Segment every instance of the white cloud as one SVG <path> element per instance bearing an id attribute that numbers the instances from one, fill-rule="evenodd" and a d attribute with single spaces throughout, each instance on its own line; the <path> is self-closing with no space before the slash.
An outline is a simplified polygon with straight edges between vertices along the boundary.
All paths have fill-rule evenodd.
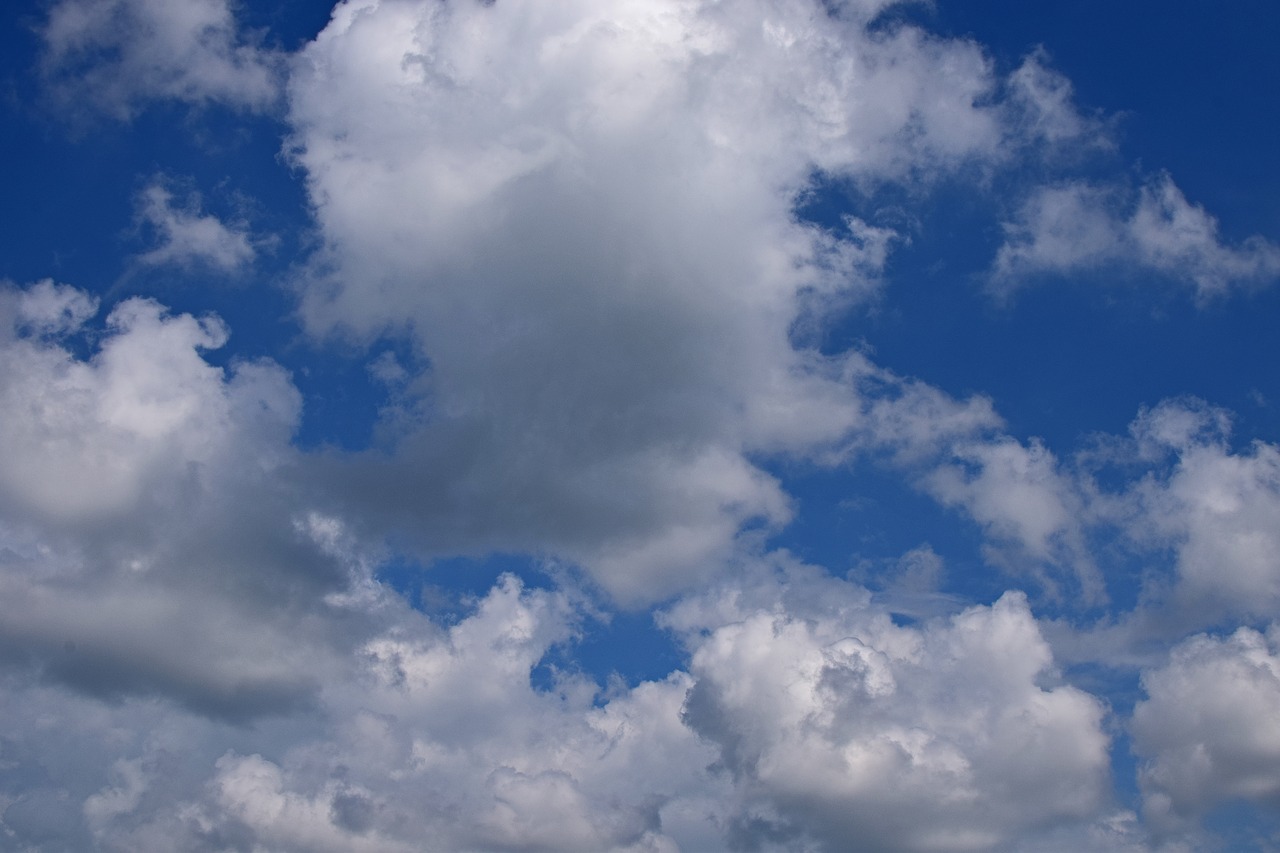
<path id="1" fill-rule="evenodd" d="M 1089 549 L 1092 525 L 1117 523 L 1139 548 L 1173 553 L 1175 628 L 1277 607 L 1280 456 L 1271 444 L 1231 453 L 1221 413 L 1170 403 L 1140 417 L 1128 453 L 1152 472 L 1105 493 L 1039 443 L 1009 437 L 989 398 L 957 399 L 850 354 L 825 356 L 800 344 L 802 325 L 875 295 L 898 233 L 853 216 L 826 230 L 798 220 L 794 208 L 821 173 L 865 188 L 896 180 L 918 190 L 947 175 L 1089 140 L 1101 131 L 1039 54 L 1002 82 L 978 46 L 902 27 L 864 30 L 885 3 L 501 0 L 497 3 L 349 0 L 299 58 L 289 89 L 290 155 L 305 171 L 323 246 L 297 284 L 308 331 L 366 342 L 404 333 L 417 352 L 370 365 L 396 401 L 377 450 L 304 454 L 290 446 L 301 397 L 275 363 L 213 365 L 204 353 L 227 342 L 226 327 L 136 298 L 116 304 L 98 328 L 94 298 L 53 282 L 0 292 L 0 709 L 0 839 L 35 848 L 348 850 L 479 849 L 712 849 L 749 845 L 902 850 L 1140 848 L 1142 831 L 1110 803 L 1104 703 L 1065 681 L 1022 593 L 962 610 L 938 590 L 944 560 L 925 545 L 905 555 L 885 596 L 757 548 L 795 509 L 762 458 L 836 463 L 873 457 L 983 528 L 989 562 L 1055 586 L 1070 572 L 1090 603 L 1103 598 Z M 62 0 L 48 18 L 46 72 L 56 91 L 126 118 L 154 97 L 268 109 L 277 59 L 239 33 L 226 3 Z M 1269 741 L 1259 727 L 1273 687 L 1240 662 L 1275 673 L 1274 643 L 1246 630 L 1227 641 L 1195 639 L 1148 677 L 1136 720 L 1148 816 L 1197 816 L 1222 797 L 1274 798 Z M 1203 296 L 1275 269 L 1271 244 L 1222 245 L 1213 221 L 1162 178 L 1118 214 L 1107 189 L 1066 183 L 1030 201 L 996 264 L 1000 276 L 1130 262 L 1188 278 Z M 578 562 L 615 602 L 646 603 L 676 595 L 662 618 L 689 652 L 680 670 L 630 687 L 547 666 L 590 622 L 594 602 L 564 589 L 530 589 L 508 575 L 452 619 L 431 620 L 375 579 L 389 530 L 428 555 L 506 550 Z M 143 192 L 139 213 L 160 238 L 143 262 L 239 269 L 254 259 L 252 237 L 156 183 Z M 1209 709 L 1240 724 L 1237 741 L 1183 712 L 1213 704 L 1179 683 L 1217 678 L 1240 703 Z M 1177 751 L 1194 737 L 1217 762 L 1207 774 Z M 922 622 L 895 623 L 894 597 Z"/>
<path id="2" fill-rule="evenodd" d="M 137 257 L 143 264 L 189 266 L 196 264 L 205 264 L 226 273 L 234 272 L 251 263 L 257 254 L 246 223 L 241 222 L 226 224 L 216 216 L 202 212 L 199 194 L 192 194 L 184 203 L 176 204 L 173 194 L 160 180 L 148 185 L 140 194 L 138 201 L 138 219 L 153 231 L 158 245 Z"/>
<path id="3" fill-rule="evenodd" d="M 1149 271 L 1193 287 L 1200 301 L 1222 295 L 1232 288 L 1268 284 L 1280 276 L 1280 247 L 1256 235 L 1232 247 L 1219 238 L 1217 221 L 1202 208 L 1189 202 L 1168 175 L 1161 175 L 1145 184 L 1134 199 L 1117 187 L 1074 181 L 1040 189 L 1029 198 L 1012 221 L 1005 225 L 1006 239 L 997 254 L 992 271 L 992 288 L 1008 294 L 1029 279 L 1046 274 L 1070 276 L 1117 270 L 1124 272 Z"/>
<path id="4" fill-rule="evenodd" d="M 1070 80 L 1049 65 L 1050 57 L 1042 47 L 1031 53 L 1009 77 L 1007 84 L 1009 92 L 1009 108 L 1013 115 L 1010 121 L 1015 129 L 1013 136 L 1015 143 L 1042 142 L 1058 152 L 1068 150 L 1078 153 L 1078 149 L 1109 148 L 1113 145 L 1108 129 L 1098 118 L 1082 114 L 1074 102 L 1074 88 Z"/>
<path id="5" fill-rule="evenodd" d="M 7 416 L 0 421 L 0 439 L 9 450 L 0 464 L 0 500 L 12 515 L 73 520 L 135 513 L 145 499 L 163 499 L 152 490 L 153 478 L 182 477 L 189 466 L 208 466 L 244 438 L 286 441 L 298 416 L 299 397 L 277 367 L 265 364 L 243 363 L 229 380 L 200 356 L 199 350 L 222 346 L 228 331 L 217 318 L 198 319 L 188 315 L 170 316 L 155 302 L 134 298 L 118 304 L 106 319 L 107 334 L 92 360 L 77 359 L 57 338 L 77 331 L 96 308 L 96 303 L 81 292 L 45 282 L 8 300 L 17 304 L 17 315 L 0 340 L 0 396 Z M 47 333 L 40 337 L 21 334 L 24 328 Z"/>
<path id="6" fill-rule="evenodd" d="M 406 610 L 394 610 L 382 633 L 368 639 L 345 678 L 331 679 L 310 725 L 260 723 L 264 733 L 219 732 L 216 738 L 193 738 L 199 749 L 178 767 L 164 767 L 154 746 L 115 762 L 111 780 L 84 801 L 98 843 L 109 849 L 136 849 L 159 837 L 173 847 L 214 848 L 231 840 L 283 851 L 421 849 L 424 838 L 445 849 L 676 850 L 672 832 L 696 850 L 718 845 L 716 827 L 708 817 L 724 787 L 704 779 L 704 768 L 714 757 L 679 720 L 689 678 L 682 674 L 622 691 L 597 707 L 594 685 L 564 673 L 553 692 L 535 690 L 529 675 L 551 645 L 568 639 L 578 615 L 562 593 L 528 590 L 506 576 L 459 622 L 446 629 Z M 162 797 L 166 775 L 199 774 Z"/>
<path id="7" fill-rule="evenodd" d="M 250 110 L 267 110 L 279 101 L 280 57 L 240 31 L 229 0 L 58 0 L 51 8 L 41 33 L 45 46 L 40 66 L 50 90 L 64 108 L 73 112 L 92 109 L 122 120 L 132 118 L 151 100 L 174 100 L 199 105 L 218 103 Z"/>
<path id="8" fill-rule="evenodd" d="M 1052 686 L 1052 657 L 1021 594 L 1009 593 L 990 607 L 980 607 L 916 628 L 897 627 L 858 587 L 794 570 L 772 595 L 765 590 L 725 589 L 677 605 L 670 621 L 690 636 L 694 685 L 685 706 L 685 722 L 719 748 L 724 771 L 732 777 L 740 798 L 730 826 L 743 847 L 780 839 L 824 849 L 846 849 L 852 837 L 866 850 L 993 849 L 1046 825 L 1094 820 L 1105 802 L 1108 740 L 1101 728 L 1103 709 L 1093 697 L 1066 685 Z"/>
<path id="9" fill-rule="evenodd" d="M 1050 655 L 1020 595 L 915 628 L 896 627 L 860 587 L 791 566 L 780 584 L 755 567 L 745 583 L 684 600 L 669 616 L 694 651 L 691 670 L 598 696 L 596 686 L 572 673 L 559 673 L 551 690 L 534 689 L 530 673 L 552 646 L 569 638 L 582 615 L 563 592 L 527 589 L 505 577 L 461 619 L 446 628 L 404 609 L 384 610 L 385 626 L 363 644 L 356 668 L 332 670 L 312 712 L 251 727 L 225 727 L 152 703 L 96 704 L 40 686 L 15 683 L 4 699 L 7 718 L 25 729 L 39 716 L 77 732 L 64 748 L 40 734 L 32 749 L 57 761 L 38 785 L 31 754 L 16 750 L 0 778 L 23 784 L 10 828 L 23 840 L 37 837 L 23 818 L 36 791 L 62 792 L 74 817 L 58 825 L 63 840 L 89 835 L 103 849 L 263 847 L 281 851 L 420 849 L 423 838 L 448 849 L 716 850 L 785 836 L 821 849 L 842 849 L 853 836 L 869 849 L 992 849 L 1044 841 L 1064 832 L 1106 833 L 1106 744 L 1100 702 L 1055 680 Z"/>
<path id="10" fill-rule="evenodd" d="M 1168 401 L 1144 413 L 1134 422 L 1133 434 L 1148 454 L 1174 454 L 1176 461 L 1164 472 L 1154 471 L 1136 485 L 1123 506 L 1131 534 L 1144 547 L 1171 548 L 1176 555 L 1176 581 L 1170 602 L 1181 621 L 1198 628 L 1223 619 L 1266 618 L 1280 607 L 1280 447 L 1259 440 L 1245 451 L 1233 452 L 1228 445 L 1229 418 L 1226 413 L 1194 400 Z"/>
<path id="11" fill-rule="evenodd" d="M 344 637 L 308 622 L 321 594 L 352 583 L 347 563 L 326 544 L 299 534 L 289 520 L 298 510 L 288 499 L 288 443 L 299 414 L 300 397 L 278 365 L 243 362 L 228 372 L 208 364 L 199 351 L 222 345 L 228 334 L 218 319 L 168 315 L 156 302 L 132 298 L 114 306 L 90 357 L 73 355 L 71 339 L 97 306 L 81 292 L 45 282 L 25 291 L 5 291 L 0 299 L 7 322 L 0 336 L 0 441 L 7 450 L 0 462 L 0 654 L 28 662 L 54 680 L 97 695 L 159 693 L 214 714 L 243 717 L 305 703 Z M 303 608 L 280 622 L 261 619 L 262 610 L 275 606 Z"/>
<path id="12" fill-rule="evenodd" d="M 633 603 L 660 598 L 709 574 L 745 524 L 781 525 L 791 510 L 777 483 L 750 460 L 762 453 L 837 458 L 866 414 L 853 385 L 868 368 L 856 355 L 828 358 L 795 346 L 795 324 L 874 293 L 895 233 L 855 218 L 829 231 L 797 221 L 793 209 L 818 172 L 869 184 L 910 177 L 923 183 L 968 165 L 1002 162 L 1013 147 L 1073 134 L 1066 85 L 1036 61 L 1020 71 L 1007 104 L 989 62 L 971 41 L 936 39 L 910 26 L 869 34 L 864 26 L 883 4 L 840 6 L 811 2 L 717 4 L 671 0 L 645 3 L 348 3 L 299 58 L 289 88 L 292 156 L 305 171 L 325 246 L 299 287 L 310 330 L 368 340 L 385 330 L 410 334 L 431 371 L 422 381 L 428 425 L 404 434 L 384 468 L 334 466 L 325 480 L 386 523 L 418 530 L 428 553 L 498 549 L 548 552 L 581 563 L 608 592 Z"/>
<path id="13" fill-rule="evenodd" d="M 1181 833 L 1215 806 L 1229 799 L 1251 800 L 1273 809 L 1280 804 L 1280 733 L 1275 725 L 1275 710 L 1280 702 L 1280 632 L 1274 624 L 1265 634 L 1243 627 L 1228 637 L 1196 636 L 1174 648 L 1166 664 L 1143 673 L 1142 684 L 1148 696 L 1136 706 L 1132 725 L 1136 752 L 1143 762 L 1140 771 L 1146 817 L 1158 832 Z"/>
<path id="14" fill-rule="evenodd" d="M 961 441 L 951 449 L 949 457 L 923 477 L 922 487 L 944 505 L 961 507 L 984 528 L 990 540 L 987 553 L 992 561 L 1012 569 L 1031 569 L 1055 598 L 1061 594 L 1055 579 L 1044 571 L 1045 566 L 1059 566 L 1073 571 L 1083 601 L 1094 605 L 1107 599 L 1102 578 L 1088 553 L 1084 533 L 1084 502 L 1070 475 L 1061 471 L 1055 457 L 1038 440 L 1025 444 L 1005 435 L 988 439 Z"/>

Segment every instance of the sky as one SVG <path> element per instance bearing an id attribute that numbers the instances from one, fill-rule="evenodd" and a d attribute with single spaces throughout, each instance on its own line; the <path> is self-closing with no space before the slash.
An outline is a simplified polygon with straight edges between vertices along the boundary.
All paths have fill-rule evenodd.
<path id="1" fill-rule="evenodd" d="M 18 0 L 0 11 L 0 849 L 19 851 L 416 851 L 425 850 L 1164 851 L 1280 849 L 1280 269 L 1280 16 L 1269 3 L 751 0 Z"/>

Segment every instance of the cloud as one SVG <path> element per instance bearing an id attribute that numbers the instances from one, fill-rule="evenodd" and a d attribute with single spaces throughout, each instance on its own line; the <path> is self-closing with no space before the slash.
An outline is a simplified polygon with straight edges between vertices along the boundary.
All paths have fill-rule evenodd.
<path id="1" fill-rule="evenodd" d="M 1081 149 L 1111 148 L 1114 144 L 1106 124 L 1097 117 L 1085 114 L 1075 105 L 1074 88 L 1069 79 L 1051 67 L 1049 54 L 1042 47 L 1031 52 L 1007 80 L 1009 121 L 1014 129 L 1009 135 L 1016 146 L 1040 143 L 1047 145 L 1050 153 L 1062 153 L 1070 151 L 1078 157 Z"/>
<path id="2" fill-rule="evenodd" d="M 141 263 L 153 266 L 172 265 L 182 267 L 203 264 L 225 273 L 232 273 L 252 263 L 257 253 L 246 223 L 234 223 L 229 226 L 217 217 L 203 212 L 199 195 L 191 194 L 184 203 L 176 204 L 173 193 L 162 181 L 156 180 L 139 193 L 137 218 L 153 232 L 158 245 L 137 257 Z"/>
<path id="3" fill-rule="evenodd" d="M 851 440 L 866 408 L 852 387 L 868 367 L 857 355 L 825 356 L 795 343 L 794 330 L 830 308 L 873 296 L 896 234 L 884 225 L 853 217 L 828 229 L 798 220 L 794 208 L 820 174 L 872 185 L 905 178 L 923 185 L 974 165 L 1004 162 L 1012 149 L 1074 134 L 1065 84 L 1036 61 L 1020 70 L 1007 100 L 987 58 L 969 41 L 937 39 L 909 26 L 867 31 L 882 4 L 568 3 L 551 10 L 536 3 L 350 2 L 299 56 L 289 87 L 290 155 L 305 172 L 324 245 L 297 286 L 309 331 L 368 341 L 383 333 L 406 334 L 430 369 L 419 381 L 423 425 L 392 438 L 386 457 L 334 463 L 323 489 L 353 496 L 342 512 L 364 513 L 373 526 L 417 529 L 424 554 L 502 550 L 548 552 L 581 564 L 608 593 L 632 603 L 659 599 L 708 575 L 745 526 L 775 528 L 790 519 L 789 500 L 755 461 L 762 455 L 829 459 Z"/>
<path id="4" fill-rule="evenodd" d="M 199 106 L 214 103 L 255 111 L 271 109 L 279 100 L 281 56 L 259 45 L 251 34 L 241 33 L 228 0 L 60 0 L 51 7 L 41 33 L 44 49 L 40 67 L 47 87 L 60 106 L 73 114 L 93 111 L 124 121 L 136 116 L 151 100 L 172 100 Z"/>
<path id="5" fill-rule="evenodd" d="M 1280 472 L 1280 447 L 1259 440 L 1245 450 L 1233 453 L 1228 444 L 1229 416 L 1223 411 L 1192 399 L 1168 401 L 1142 413 L 1131 428 L 1141 447 L 1158 458 L 1172 456 L 1174 463 L 1163 471 L 1153 471 L 1133 488 L 1127 503 L 1129 529 L 1137 542 L 1148 548 L 1170 548 L 1176 556 L 1176 582 L 1167 602 L 1190 627 L 1203 627 L 1223 619 L 1264 619 L 1280 605 Z"/>
<path id="6" fill-rule="evenodd" d="M 0 373 L 0 441 L 8 449 L 0 463 L 0 601 L 0 657 L 97 696 L 159 693 L 214 714 L 240 718 L 295 707 L 310 695 L 346 634 L 325 632 L 309 621 L 325 594 L 347 588 L 357 568 L 311 531 L 292 523 L 301 508 L 288 497 L 289 438 L 299 417 L 299 396 L 280 367 L 268 362 L 242 362 L 228 372 L 205 361 L 200 350 L 222 346 L 228 333 L 218 319 L 169 314 L 153 301 L 133 298 L 114 306 L 87 357 L 72 353 L 97 303 L 71 287 L 46 282 L 0 294 Z M 263 610 L 278 607 L 293 614 L 279 621 L 262 619 Z"/>
<path id="7" fill-rule="evenodd" d="M 846 849 L 852 837 L 866 850 L 992 849 L 1035 827 L 1096 818 L 1106 798 L 1107 739 L 1100 726 L 1104 710 L 1094 698 L 1069 686 L 1044 686 L 1052 677 L 1052 657 L 1021 594 L 1009 593 L 990 607 L 977 607 L 918 628 L 900 627 L 867 601 L 865 590 L 839 581 L 817 579 L 801 570 L 788 577 L 772 601 L 726 590 L 677 605 L 670 621 L 691 637 L 693 687 L 685 704 L 684 721 L 720 750 L 721 763 L 742 796 L 731 822 L 731 836 L 745 849 L 784 840 L 821 849 Z"/>
<path id="8" fill-rule="evenodd" d="M 1175 647 L 1164 665 L 1144 672 L 1141 681 L 1147 697 L 1136 706 L 1132 725 L 1135 751 L 1142 760 L 1140 778 L 1146 816 L 1156 830 L 1166 834 L 1184 832 L 1213 807 L 1229 799 L 1251 800 L 1273 809 L 1280 801 L 1280 742 L 1274 724 L 1274 710 L 1280 700 L 1280 633 L 1273 624 L 1265 634 L 1244 627 L 1225 637 L 1198 635 Z"/>
<path id="9" fill-rule="evenodd" d="M 989 539 L 985 555 L 994 563 L 1017 571 L 1030 569 L 1054 598 L 1062 595 L 1056 579 L 1044 569 L 1052 566 L 1073 572 L 1083 602 L 1094 605 L 1107 599 L 1102 578 L 1087 549 L 1083 514 L 1084 502 L 1070 474 L 1060 470 L 1057 459 L 1038 441 L 1023 443 L 1004 435 L 984 440 L 960 441 L 942 462 L 924 475 L 921 484 L 924 490 L 946 506 L 962 507 L 983 528 Z"/>
<path id="10" fill-rule="evenodd" d="M 1006 240 L 998 251 L 991 273 L 991 287 L 998 293 L 1010 293 L 1029 279 L 1044 275 L 1063 276 L 1093 275 L 1113 270 L 1124 273 L 1147 271 L 1192 287 L 1199 301 L 1221 296 L 1233 288 L 1268 284 L 1280 275 L 1280 247 L 1256 235 L 1235 246 L 1226 245 L 1218 235 L 1218 222 L 1201 207 L 1189 202 L 1167 174 L 1147 182 L 1134 197 L 1117 187 L 1074 180 L 1035 191 L 1012 220 L 1005 224 Z"/>
<path id="11" fill-rule="evenodd" d="M 28 291 L 4 294 L 12 310 L 0 341 L 0 359 L 5 367 L 0 392 L 8 415 L 0 424 L 4 444 L 11 450 L 0 465 L 0 500 L 10 513 L 48 522 L 131 515 L 154 494 L 154 479 L 172 477 L 198 466 L 209 469 L 237 443 L 242 451 L 256 443 L 286 442 L 298 415 L 299 398 L 279 369 L 267 363 L 242 363 L 230 379 L 200 356 L 200 350 L 219 347 L 227 340 L 227 328 L 215 317 L 170 316 L 155 302 L 134 297 L 117 305 L 106 319 L 106 334 L 92 359 L 78 359 L 62 343 L 96 312 L 96 301 L 68 286 L 42 282 Z"/>
<path id="12" fill-rule="evenodd" d="M 136 849 L 153 840 L 200 849 L 236 844 L 284 850 L 415 850 L 425 838 L 447 849 L 675 850 L 671 832 L 696 847 L 717 846 L 705 809 L 723 786 L 705 783 L 704 768 L 714 755 L 680 724 L 679 712 L 689 679 L 681 673 L 623 691 L 596 705 L 596 686 L 571 673 L 560 674 L 553 690 L 535 689 L 530 673 L 552 645 L 567 640 L 580 616 L 562 592 L 527 589 L 508 575 L 447 629 L 405 609 L 389 613 L 382 633 L 369 637 L 347 678 L 330 679 L 312 725 L 264 726 L 261 736 L 242 730 L 194 738 L 196 747 L 178 767 L 167 767 L 159 750 L 150 742 L 115 762 L 111 778 L 83 801 L 96 842 L 108 849 Z M 168 776 L 186 784 L 167 787 Z"/>
<path id="13" fill-rule="evenodd" d="M 897 627 L 862 588 L 778 559 L 745 568 L 745 582 L 686 598 L 667 618 L 693 652 L 689 671 L 604 692 L 576 672 L 555 672 L 550 687 L 535 688 L 531 675 L 553 646 L 571 640 L 585 615 L 563 591 L 530 589 L 507 575 L 450 626 L 395 606 L 380 611 L 384 626 L 365 639 L 350 669 L 331 670 L 312 710 L 281 721 L 231 727 L 135 696 L 105 706 L 51 686 L 11 678 L 3 699 L 6 718 L 25 730 L 40 716 L 73 733 L 65 745 L 53 740 L 47 725 L 26 748 L 7 748 L 0 795 L 14 796 L 3 826 L 22 842 L 95 844 L 104 849 L 267 847 L 283 851 L 420 849 L 423 837 L 449 849 L 715 850 L 786 838 L 822 849 L 841 849 L 855 835 L 871 849 L 993 848 L 1074 833 L 1107 836 L 1106 751 L 1100 702 L 1055 680 L 1051 656 L 1019 594 L 917 627 Z M 66 802 L 53 823 L 39 823 L 37 806 Z"/>
<path id="14" fill-rule="evenodd" d="M 65 105 L 129 119 L 155 99 L 282 112 L 316 220 L 318 250 L 295 267 L 299 316 L 316 343 L 336 337 L 383 353 L 367 370 L 390 396 L 371 448 L 306 452 L 293 445 L 303 398 L 280 364 L 211 356 L 230 339 L 225 324 L 136 298 L 111 304 L 54 281 L 0 289 L 0 781 L 0 838 L 29 849 L 363 850 L 470 849 L 848 849 L 1143 849 L 1145 829 L 1111 801 L 1110 731 L 1122 722 L 1059 661 L 1133 667 L 1134 648 L 1157 634 L 1161 651 L 1191 630 L 1269 618 L 1279 602 L 1280 452 L 1267 442 L 1233 450 L 1226 413 L 1181 399 L 1141 412 L 1128 437 L 1101 439 L 1119 475 L 1010 434 L 989 396 L 958 397 L 875 364 L 866 352 L 827 353 L 808 344 L 833 313 L 873 303 L 906 236 L 868 210 L 817 225 L 796 209 L 834 181 L 867 198 L 891 184 L 921 199 L 946 182 L 1057 164 L 1108 144 L 1104 122 L 1075 108 L 1071 87 L 1039 51 L 1004 78 L 979 46 L 880 17 L 890 2 L 350 0 L 295 58 L 280 103 L 282 58 L 239 29 L 227 3 L 62 0 L 44 28 L 46 81 Z M 1228 638 L 1194 637 L 1147 671 L 1132 725 L 1147 819 L 1174 842 L 1223 799 L 1273 803 L 1274 637 L 1244 627 Z M 1144 562 L 1139 607 L 1093 632 L 1042 625 L 1022 591 L 962 602 L 951 557 L 924 544 L 893 560 L 872 591 L 767 546 L 800 505 L 786 490 L 790 466 L 875 465 L 967 518 L 985 539 L 982 557 L 1071 614 L 1107 601 L 1097 565 L 1115 557 Z M 1010 225 L 993 273 L 1001 288 L 1036 274 L 1131 267 L 1183 278 L 1203 298 L 1276 273 L 1275 247 L 1260 240 L 1225 246 L 1212 219 L 1161 176 L 1134 194 L 1072 180 L 1037 191 Z M 140 194 L 138 220 L 157 236 L 141 263 L 246 271 L 259 249 L 245 224 L 220 220 L 158 178 Z M 558 567 L 549 586 L 507 574 L 445 615 L 418 611 L 379 574 L 446 555 L 508 552 Z M 571 661 L 610 607 L 657 603 L 657 626 L 682 648 L 665 674 L 600 684 Z"/>

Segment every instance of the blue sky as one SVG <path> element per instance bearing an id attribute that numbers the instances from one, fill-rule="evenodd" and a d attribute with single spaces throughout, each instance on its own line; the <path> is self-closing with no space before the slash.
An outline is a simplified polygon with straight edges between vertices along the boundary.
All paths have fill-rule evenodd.
<path id="1" fill-rule="evenodd" d="M 441 0 L 55 0 L 7 5 L 0 21 L 0 229 L 0 846 L 17 850 L 1269 850 L 1279 844 L 1280 754 L 1273 718 L 1280 691 L 1280 221 L 1279 16 L 1266 4 L 967 3 Z"/>

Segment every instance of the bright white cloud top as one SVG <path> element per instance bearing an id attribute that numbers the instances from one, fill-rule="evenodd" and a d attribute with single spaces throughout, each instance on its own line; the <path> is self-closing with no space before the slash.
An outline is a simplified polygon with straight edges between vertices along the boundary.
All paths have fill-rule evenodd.
<path id="1" fill-rule="evenodd" d="M 1050 32 L 1010 56 L 951 30 L 937 8 L 867 0 L 345 0 L 334 7 L 291 0 L 61 0 L 26 10 L 31 41 L 10 60 L 18 140 L 56 137 L 46 175 L 5 171 L 16 200 L 85 194 L 82 233 L 15 224 L 0 306 L 0 846 L 17 850 L 365 851 L 470 850 L 1170 850 L 1256 847 L 1279 832 L 1280 752 L 1271 711 L 1280 695 L 1280 422 L 1271 410 L 1280 386 L 1257 358 L 1280 309 L 1280 208 L 1212 210 L 1125 137 L 1124 119 L 1088 105 L 1053 57 Z"/>

